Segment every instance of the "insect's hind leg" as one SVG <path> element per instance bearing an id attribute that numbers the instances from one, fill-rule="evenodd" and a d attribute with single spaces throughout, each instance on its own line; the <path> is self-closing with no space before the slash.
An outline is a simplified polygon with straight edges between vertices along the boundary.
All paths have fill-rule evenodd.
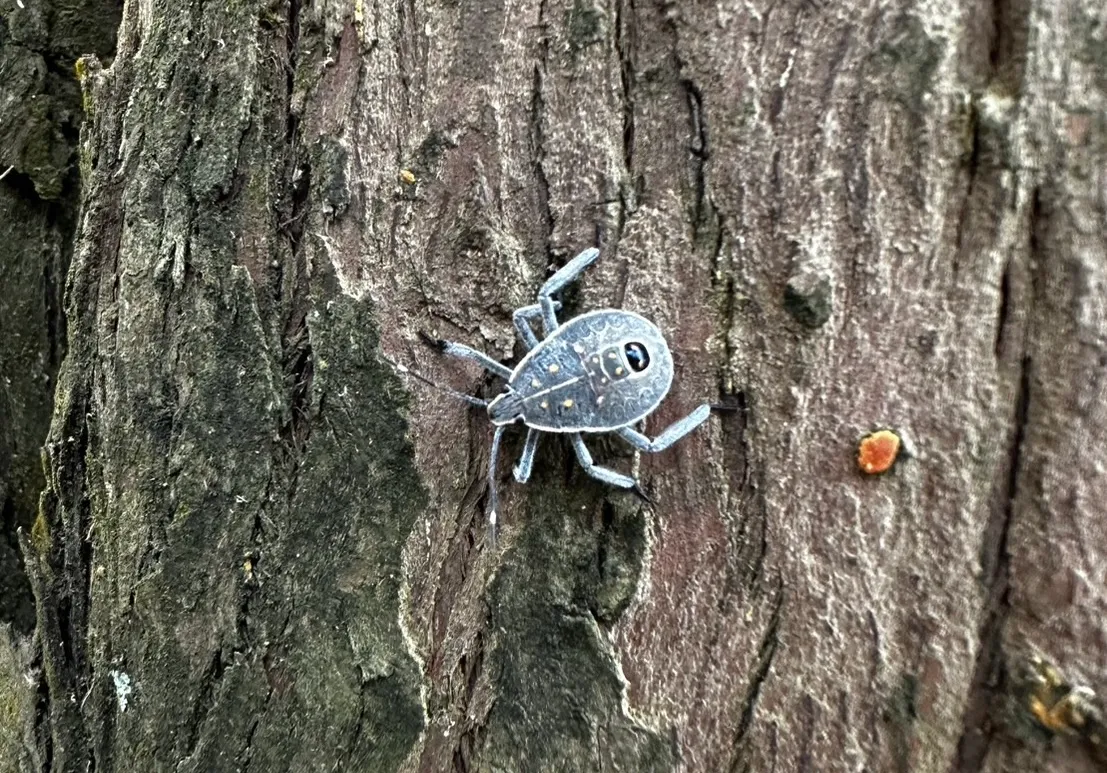
<path id="1" fill-rule="evenodd" d="M 476 350 L 462 344 L 434 338 L 420 331 L 419 335 L 424 342 L 448 355 L 476 363 L 495 374 L 505 379 L 509 379 L 512 373 L 511 369 L 482 352 Z"/>
<path id="2" fill-rule="evenodd" d="M 582 252 L 560 269 L 543 284 L 538 294 L 538 299 L 542 314 L 546 336 L 558 327 L 555 303 L 550 295 L 560 290 L 575 279 L 600 256 L 599 250 L 595 248 L 589 248 Z"/>
<path id="3" fill-rule="evenodd" d="M 539 341 L 530 324 L 530 320 L 542 317 L 542 307 L 538 304 L 517 308 L 513 314 L 513 321 L 519 336 L 529 350 L 537 346 Z M 560 310 L 561 304 L 554 300 L 554 311 Z"/>
<path id="4" fill-rule="evenodd" d="M 639 486 L 635 478 L 614 471 L 594 464 L 592 457 L 580 433 L 573 433 L 571 437 L 572 444 L 578 460 L 588 475 L 610 485 L 621 488 L 638 490 Z"/>
<path id="5" fill-rule="evenodd" d="M 687 416 L 675 422 L 653 439 L 628 427 L 618 430 L 617 434 L 633 446 L 642 451 L 653 453 L 663 451 L 681 439 L 695 429 L 709 417 L 711 408 L 708 403 L 700 406 Z"/>

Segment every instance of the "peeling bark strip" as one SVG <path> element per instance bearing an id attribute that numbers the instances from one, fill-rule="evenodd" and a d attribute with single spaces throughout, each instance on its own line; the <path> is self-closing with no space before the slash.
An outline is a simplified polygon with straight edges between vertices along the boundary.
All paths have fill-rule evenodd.
<path id="1" fill-rule="evenodd" d="M 1099 0 L 673 3 L 637 0 L 419 4 L 132 1 L 127 4 L 113 62 L 82 59 L 84 200 L 66 295 L 68 345 L 46 446 L 47 490 L 21 543 L 37 606 L 35 639 L 0 626 L 0 771 L 515 771 L 1091 771 L 1103 768 L 1102 747 L 1058 708 L 1063 690 L 1107 690 L 1107 520 L 1107 401 L 1107 203 L 1107 16 Z M 674 390 L 645 430 L 666 426 L 706 399 L 740 408 L 666 454 L 638 459 L 619 443 L 596 443 L 598 460 L 639 476 L 657 504 L 647 508 L 586 478 L 557 438 L 543 440 L 531 486 L 503 485 L 502 539 L 496 551 L 484 542 L 488 422 L 398 379 L 390 360 L 480 394 L 490 385 L 450 370 L 416 344 L 419 330 L 511 357 L 512 314 L 556 267 L 592 243 L 605 257 L 564 300 L 567 312 L 617 305 L 658 319 L 678 360 Z M 38 51 L 42 62 L 0 87 L 35 95 L 95 45 L 48 55 L 29 43 L 68 18 L 44 0 L 0 19 L 0 71 Z M 13 214 L 64 176 L 64 163 L 22 141 L 0 151 L 0 205 Z M 855 441 L 878 427 L 896 427 L 917 452 L 880 477 L 857 473 Z M 35 272 L 8 300 L 50 313 L 50 281 Z M 0 501 L 13 503 L 14 444 L 0 424 Z M 3 382 L 0 420 L 25 412 L 13 395 L 50 396 Z M 3 379 L 21 377 L 24 362 L 0 335 Z M 522 436 L 507 435 L 504 456 L 516 455 Z"/>

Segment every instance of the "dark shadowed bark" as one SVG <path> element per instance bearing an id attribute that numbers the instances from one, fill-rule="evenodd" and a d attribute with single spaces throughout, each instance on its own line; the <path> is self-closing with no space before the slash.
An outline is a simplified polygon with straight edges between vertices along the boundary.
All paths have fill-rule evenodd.
<path id="1" fill-rule="evenodd" d="M 1095 771 L 1107 766 L 1102 699 L 1107 662 L 1107 12 L 1098 0 L 771 2 L 305 3 L 127 1 L 113 61 L 108 30 L 77 64 L 85 117 L 79 155 L 83 199 L 64 302 L 68 343 L 57 381 L 0 391 L 0 495 L 13 502 L 38 622 L 0 629 L 0 771 L 228 770 L 509 771 Z M 553 270 L 593 243 L 603 257 L 564 298 L 566 314 L 610 306 L 642 311 L 666 331 L 678 365 L 672 393 L 644 427 L 651 436 L 705 400 L 729 406 L 671 451 L 638 457 L 616 439 L 589 440 L 601 462 L 640 476 L 650 504 L 588 479 L 559 437 L 544 437 L 532 482 L 517 487 L 503 462 L 500 540 L 486 539 L 489 421 L 405 376 L 400 365 L 455 388 L 490 396 L 499 384 L 420 345 L 418 331 L 470 344 L 508 362 L 521 354 L 510 318 Z M 34 372 L 2 348 L 4 376 L 46 374 L 57 357 L 56 271 L 69 259 L 63 213 L 53 218 L 47 260 L 16 238 L 35 222 L 29 213 L 5 230 L 31 275 L 0 306 L 51 353 Z M 911 454 L 882 476 L 857 471 L 857 440 L 876 427 L 897 430 Z M 44 491 L 34 524 L 26 525 L 40 480 L 10 460 L 32 448 L 53 399 Z M 21 166 L 0 205 L 41 212 L 44 182 Z M 510 460 L 523 445 L 518 432 L 504 442 Z M 1 551 L 5 583 L 22 583 Z M 28 9 L 9 10 L 4 35 Z"/>
<path id="2" fill-rule="evenodd" d="M 18 633 L 28 634 L 34 626 L 34 601 L 23 569 L 16 537 L 17 528 L 30 529 L 44 483 L 41 448 L 49 425 L 57 371 L 64 352 L 65 334 L 62 296 L 77 218 L 79 183 L 76 165 L 76 145 L 82 116 L 80 90 L 72 69 L 75 59 L 86 52 L 107 56 L 113 49 L 122 3 L 103 0 L 63 3 L 37 3 L 18 9 L 14 0 L 0 11 L 0 310 L 0 624 L 9 622 Z"/>

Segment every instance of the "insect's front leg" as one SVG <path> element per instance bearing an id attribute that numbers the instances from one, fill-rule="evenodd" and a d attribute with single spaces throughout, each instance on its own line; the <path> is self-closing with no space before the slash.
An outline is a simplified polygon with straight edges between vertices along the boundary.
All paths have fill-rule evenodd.
<path id="1" fill-rule="evenodd" d="M 505 379 L 510 379 L 513 370 L 483 353 L 462 344 L 434 338 L 421 331 L 418 333 L 424 342 L 448 355 L 476 363 L 495 374 Z"/>
<path id="2" fill-rule="evenodd" d="M 574 280 L 590 265 L 599 257 L 599 250 L 595 248 L 589 248 L 582 252 L 560 269 L 544 283 L 538 294 L 538 299 L 542 312 L 546 336 L 558 327 L 555 303 L 551 297 L 553 293 L 557 292 Z"/>
<path id="3" fill-rule="evenodd" d="M 628 427 L 617 430 L 618 434 L 634 447 L 642 451 L 653 453 L 663 451 L 688 434 L 705 421 L 710 414 L 711 405 L 705 404 L 700 406 L 687 416 L 673 423 L 654 439 Z"/>
<path id="4" fill-rule="evenodd" d="M 513 314 L 513 321 L 520 338 L 525 344 L 529 350 L 537 346 L 539 341 L 531 326 L 530 321 L 541 317 L 543 313 L 541 305 L 535 304 L 516 309 Z M 554 311 L 560 310 L 561 306 L 560 302 L 554 301 Z"/>

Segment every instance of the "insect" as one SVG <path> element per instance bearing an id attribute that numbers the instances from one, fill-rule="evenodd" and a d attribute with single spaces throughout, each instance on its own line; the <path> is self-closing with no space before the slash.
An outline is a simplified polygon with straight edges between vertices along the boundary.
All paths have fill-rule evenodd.
<path id="1" fill-rule="evenodd" d="M 528 428 L 523 450 L 513 471 L 516 482 L 525 484 L 531 475 L 541 432 L 569 434 L 576 457 L 587 474 L 607 484 L 642 493 L 635 478 L 595 464 L 584 440 L 584 434 L 616 433 L 636 449 L 650 453 L 663 451 L 703 423 L 710 416 L 711 404 L 703 404 L 652 439 L 632 427 L 655 410 L 671 388 L 674 374 L 673 358 L 661 330 L 640 315 L 628 311 L 605 309 L 588 312 L 561 324 L 556 316 L 561 304 L 552 297 L 575 279 L 600 256 L 599 250 L 591 248 L 580 253 L 546 281 L 538 292 L 536 304 L 519 308 L 512 314 L 517 334 L 529 351 L 513 369 L 464 344 L 434 339 L 424 334 L 424 340 L 448 355 L 476 363 L 507 381 L 504 391 L 490 401 L 446 390 L 471 404 L 485 408 L 495 428 L 489 463 L 490 528 L 495 535 L 498 503 L 496 469 L 502 437 L 506 427 L 519 422 Z M 535 320 L 541 320 L 544 336 L 540 341 L 532 327 Z"/>

